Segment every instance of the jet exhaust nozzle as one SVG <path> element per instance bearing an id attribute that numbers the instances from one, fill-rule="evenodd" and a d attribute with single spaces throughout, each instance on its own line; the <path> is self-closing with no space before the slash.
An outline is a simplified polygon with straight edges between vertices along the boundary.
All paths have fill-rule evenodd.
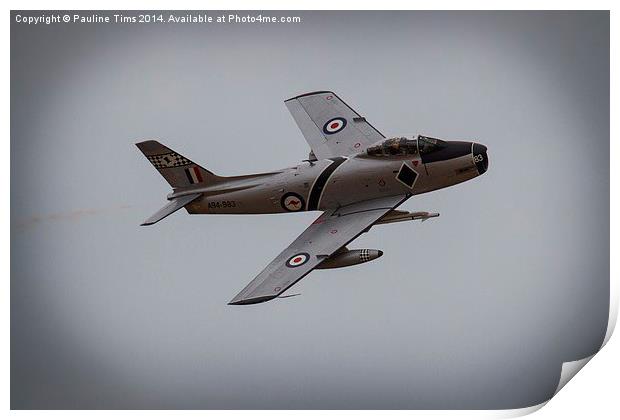
<path id="1" fill-rule="evenodd" d="M 382 250 L 366 249 L 356 249 L 354 250 L 347 250 L 333 255 L 319 264 L 315 269 L 328 269 L 345 267 L 360 264 L 374 260 L 382 256 L 383 254 Z"/>

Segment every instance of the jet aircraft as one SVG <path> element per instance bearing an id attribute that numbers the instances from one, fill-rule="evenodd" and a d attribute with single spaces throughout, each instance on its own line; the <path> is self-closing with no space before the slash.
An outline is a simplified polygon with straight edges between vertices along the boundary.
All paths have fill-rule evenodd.
<path id="1" fill-rule="evenodd" d="M 292 286 L 315 269 L 329 269 L 364 263 L 380 257 L 383 251 L 368 249 L 350 249 L 346 246 L 375 225 L 438 217 L 439 213 L 402 211 L 395 209 L 410 197 L 461 183 L 485 173 L 488 167 L 487 147 L 472 141 L 446 141 L 426 136 L 387 138 L 332 91 L 317 91 L 290 98 L 284 102 L 310 147 L 309 157 L 294 166 L 270 172 L 237 176 L 219 176 L 154 140 L 142 141 L 136 145 L 174 190 L 167 196 L 168 204 L 145 221 L 142 225 L 151 225 L 182 208 L 191 214 L 266 214 L 308 211 L 321 211 L 320 216 L 228 303 L 232 305 L 256 304 L 279 297 Z"/>

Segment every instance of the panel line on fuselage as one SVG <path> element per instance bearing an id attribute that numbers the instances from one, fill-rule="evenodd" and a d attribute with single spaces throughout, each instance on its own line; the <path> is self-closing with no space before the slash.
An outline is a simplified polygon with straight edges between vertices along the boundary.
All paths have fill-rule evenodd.
<path id="1" fill-rule="evenodd" d="M 331 176 L 339 166 L 347 160 L 347 158 L 341 157 L 336 157 L 329 159 L 333 162 L 325 168 L 319 175 L 316 179 L 312 186 L 311 190 L 308 197 L 307 208 L 308 211 L 314 210 L 318 209 L 321 197 L 324 189 Z"/>

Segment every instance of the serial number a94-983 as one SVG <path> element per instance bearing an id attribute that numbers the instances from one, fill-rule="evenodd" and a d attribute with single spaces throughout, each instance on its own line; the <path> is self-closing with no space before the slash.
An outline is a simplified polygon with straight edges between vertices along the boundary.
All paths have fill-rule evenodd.
<path id="1" fill-rule="evenodd" d="M 234 201 L 214 201 L 212 202 L 208 202 L 208 207 L 209 209 L 220 208 L 232 208 L 236 207 L 236 202 Z"/>

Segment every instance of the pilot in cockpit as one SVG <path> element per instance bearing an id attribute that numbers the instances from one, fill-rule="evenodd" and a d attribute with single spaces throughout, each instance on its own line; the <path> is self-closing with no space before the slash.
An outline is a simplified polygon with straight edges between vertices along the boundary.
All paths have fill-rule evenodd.
<path id="1" fill-rule="evenodd" d="M 404 137 L 387 139 L 376 145 L 370 147 L 366 150 L 367 156 L 380 157 L 384 157 L 408 155 L 413 155 L 418 154 L 418 150 L 422 154 L 426 154 L 444 147 L 446 143 L 443 141 L 438 139 L 422 136 L 418 136 L 411 139 Z"/>

